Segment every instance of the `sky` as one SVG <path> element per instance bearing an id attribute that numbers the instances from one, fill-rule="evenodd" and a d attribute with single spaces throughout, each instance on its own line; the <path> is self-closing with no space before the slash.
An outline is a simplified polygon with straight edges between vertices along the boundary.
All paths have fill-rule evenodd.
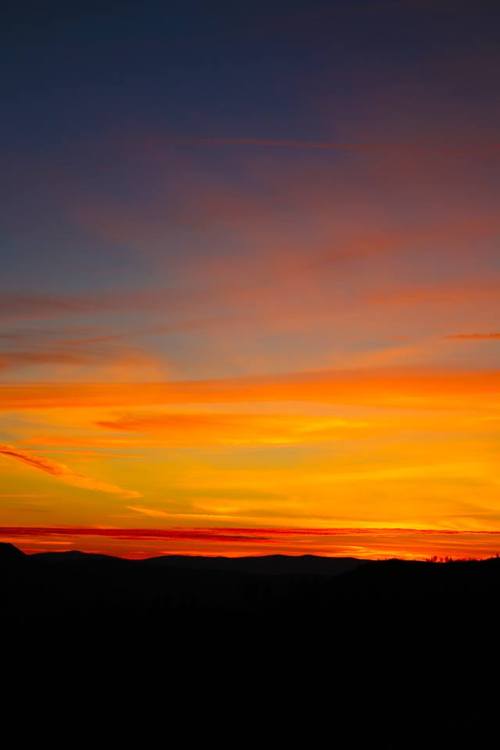
<path id="1" fill-rule="evenodd" d="M 497 2 L 449 0 L 312 0 L 252 2 L 54 2 L 5 5 L 0 32 L 0 78 L 4 97 L 0 125 L 0 537 L 28 552 L 77 549 L 136 557 L 175 553 L 216 555 L 295 554 L 352 555 L 365 558 L 483 557 L 500 553 L 499 435 L 500 431 L 500 15 Z"/>

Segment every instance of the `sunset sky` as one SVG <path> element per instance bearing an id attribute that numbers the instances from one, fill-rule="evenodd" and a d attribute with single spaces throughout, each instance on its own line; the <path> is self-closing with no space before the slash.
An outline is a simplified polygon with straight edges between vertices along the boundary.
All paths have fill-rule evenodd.
<path id="1" fill-rule="evenodd" d="M 7 3 L 0 30 L 2 84 L 0 214 L 0 538 L 29 551 L 78 549 L 139 557 L 169 553 L 242 555 L 311 553 L 368 557 L 488 556 L 500 552 L 500 14 L 497 2 L 449 0 L 312 0 L 253 2 L 48 2 Z"/>

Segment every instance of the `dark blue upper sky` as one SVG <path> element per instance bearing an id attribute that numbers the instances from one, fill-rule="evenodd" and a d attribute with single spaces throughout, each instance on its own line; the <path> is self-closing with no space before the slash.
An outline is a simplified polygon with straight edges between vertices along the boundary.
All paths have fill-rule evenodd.
<path id="1" fill-rule="evenodd" d="M 1 36 L 3 81 L 2 135 L 4 145 L 48 148 L 103 128 L 136 127 L 145 123 L 191 135 L 315 138 L 336 137 L 336 130 L 346 138 L 352 118 L 367 118 L 366 101 L 397 91 L 402 105 L 411 109 L 416 95 L 425 86 L 437 115 L 445 109 L 476 121 L 499 114 L 497 96 L 491 97 L 499 74 L 492 62 L 497 61 L 500 38 L 497 2 L 479 2 L 362 0 L 319 2 L 213 3 L 203 2 L 24 3 L 3 11 Z M 381 113 L 375 113 L 376 125 L 382 128 Z"/>
<path id="2" fill-rule="evenodd" d="M 450 282 L 499 270 L 491 219 L 498 207 L 498 144 L 500 73 L 499 3 L 482 0 L 349 0 L 325 2 L 145 2 L 8 3 L 3 9 L 0 50 L 2 82 L 0 217 L 2 233 L 2 289 L 7 294 L 69 295 L 144 294 L 144 289 L 167 290 L 177 311 L 179 295 L 191 296 L 191 316 L 219 315 L 228 295 L 216 286 L 225 273 L 230 287 L 276 285 L 278 258 L 302 258 L 314 268 L 334 247 L 344 258 L 362 230 L 371 242 L 400 243 L 400 254 L 384 267 L 383 282 L 393 278 L 403 285 Z M 353 283 L 382 284 L 380 263 L 365 259 L 333 282 L 352 300 L 358 292 Z M 310 331 L 302 347 L 320 350 L 323 332 Z"/>

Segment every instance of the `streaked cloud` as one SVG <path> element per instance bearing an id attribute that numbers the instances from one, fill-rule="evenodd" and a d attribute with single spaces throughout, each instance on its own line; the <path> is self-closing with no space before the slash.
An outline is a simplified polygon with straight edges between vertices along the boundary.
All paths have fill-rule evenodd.
<path id="1" fill-rule="evenodd" d="M 75 472 L 65 465 L 29 452 L 20 449 L 14 446 L 5 444 L 0 444 L 0 455 L 21 463 L 31 468 L 48 474 L 56 478 L 69 485 L 80 488 L 109 494 L 118 495 L 125 498 L 135 498 L 140 497 L 140 493 L 122 488 L 116 485 Z"/>
<path id="2" fill-rule="evenodd" d="M 487 332 L 483 333 L 463 333 L 451 334 L 445 337 L 452 340 L 477 341 L 485 340 L 484 341 L 500 340 L 500 332 Z"/>
<path id="3" fill-rule="evenodd" d="M 367 299 L 371 302 L 383 305 L 410 305 L 417 306 L 425 304 L 461 304 L 473 302 L 496 301 L 500 293 L 500 279 L 494 279 L 490 281 L 478 282 L 433 284 L 406 286 L 400 284 L 395 288 L 368 294 Z"/>
<path id="4" fill-rule="evenodd" d="M 368 404 L 403 407 L 424 404 L 428 408 L 455 403 L 463 403 L 464 396 L 477 399 L 498 397 L 500 393 L 500 372 L 496 370 L 460 370 L 424 368 L 388 368 L 349 370 L 322 370 L 315 372 L 298 372 L 267 376 L 163 382 L 125 383 L 38 384 L 6 385 L 0 386 L 0 409 L 5 410 L 46 409 L 71 407 L 75 409 L 100 408 L 153 405 L 157 404 L 263 402 L 289 402 L 298 401 L 324 403 Z"/>
<path id="5" fill-rule="evenodd" d="M 172 554 L 186 552 L 192 554 L 237 556 L 241 555 L 274 554 L 278 551 L 298 555 L 309 553 L 337 556 L 341 555 L 372 559 L 398 556 L 409 559 L 424 559 L 436 555 L 462 559 L 471 557 L 482 558 L 494 556 L 500 548 L 500 532 L 470 531 L 466 532 L 442 529 L 373 527 L 361 528 L 244 527 L 150 528 L 116 528 L 65 526 L 55 527 L 29 526 L 0 526 L 0 538 L 17 544 L 28 553 L 55 544 L 66 545 L 88 551 L 121 554 L 128 557 L 149 557 L 161 554 Z"/>
<path id="6" fill-rule="evenodd" d="M 153 434 L 168 444 L 193 445 L 206 444 L 235 446 L 248 444 L 263 445 L 290 445 L 302 443 L 342 439 L 348 436 L 369 434 L 376 428 L 366 420 L 346 419 L 332 417 L 292 416 L 285 414 L 278 414 L 177 413 L 159 413 L 139 414 L 122 415 L 114 420 L 98 421 L 97 425 L 114 431 Z"/>
<path id="7" fill-rule="evenodd" d="M 421 154 L 430 154 L 459 155 L 471 154 L 484 155 L 498 152 L 500 147 L 496 141 L 485 143 L 467 141 L 452 143 L 422 141 L 394 142 L 355 142 L 299 140 L 289 139 L 245 137 L 207 137 L 194 139 L 180 139 L 172 142 L 181 145 L 186 144 L 212 146 L 248 146 L 296 150 L 327 151 L 338 151 L 370 154 L 370 152 L 377 154 L 400 154 L 411 153 L 416 155 Z"/>
<path id="8" fill-rule="evenodd" d="M 113 312 L 132 308 L 138 310 L 142 309 L 147 310 L 164 307 L 167 292 L 163 290 L 134 290 L 118 292 L 114 289 L 107 292 L 89 292 L 78 295 L 70 295 L 62 293 L 43 293 L 35 291 L 2 291 L 0 298 L 0 319 L 18 318 L 23 319 L 43 319 L 94 314 L 98 312 Z M 175 297 L 175 292 L 170 293 Z"/>
<path id="9" fill-rule="evenodd" d="M 84 352 L 64 351 L 11 351 L 7 352 L 0 352 L 0 370 L 8 370 L 36 366 L 59 365 L 73 365 L 80 366 L 96 359 L 89 354 Z"/>

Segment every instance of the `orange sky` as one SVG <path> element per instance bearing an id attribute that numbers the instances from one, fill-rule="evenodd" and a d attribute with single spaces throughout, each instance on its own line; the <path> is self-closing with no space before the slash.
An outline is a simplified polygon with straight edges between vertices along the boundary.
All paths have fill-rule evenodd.
<path id="1" fill-rule="evenodd" d="M 2 534 L 27 550 L 81 548 L 137 556 L 173 552 L 216 554 L 313 553 L 367 556 L 482 556 L 496 553 L 500 522 L 498 510 L 497 444 L 500 415 L 500 381 L 495 371 L 367 368 L 200 381 L 84 384 L 28 384 L 3 386 L 1 400 L 12 441 L 0 444 L 3 477 L 2 500 Z"/>

